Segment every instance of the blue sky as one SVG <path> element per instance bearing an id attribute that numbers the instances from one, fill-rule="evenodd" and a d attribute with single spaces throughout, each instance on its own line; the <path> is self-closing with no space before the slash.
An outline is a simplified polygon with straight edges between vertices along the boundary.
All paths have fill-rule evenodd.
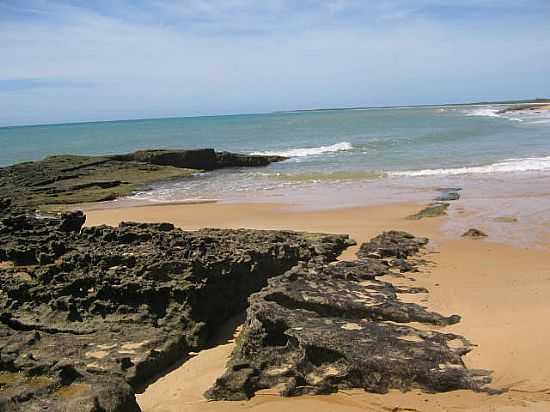
<path id="1" fill-rule="evenodd" d="M 325 0 L 180 0 L 92 0 L 86 1 L 0 0 L 0 125 L 235 113 L 246 113 L 321 107 L 417 104 L 550 96 L 550 0 Z"/>

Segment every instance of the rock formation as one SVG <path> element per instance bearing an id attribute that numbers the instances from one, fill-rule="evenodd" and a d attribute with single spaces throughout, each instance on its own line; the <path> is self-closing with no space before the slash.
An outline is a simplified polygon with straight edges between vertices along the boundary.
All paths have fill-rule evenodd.
<path id="1" fill-rule="evenodd" d="M 170 224 L 121 223 L 118 227 L 82 227 L 86 217 L 80 212 L 69 212 L 53 217 L 40 216 L 0 198 L 0 411 L 139 412 L 133 389 L 188 355 L 205 347 L 208 339 L 226 320 L 248 308 L 246 322 L 226 372 L 206 395 L 211 399 L 246 399 L 262 388 L 278 387 L 283 395 L 328 393 L 343 388 L 359 388 L 382 393 L 392 388 L 443 391 L 458 389 L 482 390 L 489 379 L 488 372 L 467 370 L 461 358 L 472 346 L 464 337 L 430 329 L 458 322 L 460 318 L 431 312 L 419 305 L 400 301 L 401 294 L 426 293 L 426 289 L 393 285 L 388 278 L 420 270 L 414 257 L 428 241 L 402 232 L 387 232 L 360 246 L 357 262 L 333 262 L 352 241 L 345 235 L 308 234 L 284 231 L 228 230 L 205 229 L 194 232 L 181 231 Z"/>
<path id="2" fill-rule="evenodd" d="M 211 333 L 229 318 L 245 310 L 248 296 L 266 286 L 268 278 L 282 274 L 301 262 L 323 263 L 334 260 L 351 242 L 347 236 L 271 231 L 205 229 L 195 232 L 185 232 L 167 224 L 124 223 L 115 228 L 105 226 L 81 228 L 86 216 L 79 212 L 67 213 L 54 218 L 38 216 L 11 204 L 10 200 L 0 200 L 0 411 L 93 411 L 130 412 L 139 410 L 132 388 L 181 359 L 189 352 L 202 349 Z"/>
<path id="3" fill-rule="evenodd" d="M 454 201 L 460 199 L 460 196 L 459 191 L 463 190 L 460 188 L 458 188 L 442 187 L 437 189 L 440 193 L 441 194 L 434 199 L 434 200 L 439 202 L 443 202 Z"/>
<path id="4" fill-rule="evenodd" d="M 129 195 L 136 190 L 145 188 L 152 183 L 172 179 L 189 177 L 198 171 L 232 167 L 252 167 L 265 166 L 272 162 L 280 161 L 286 158 L 278 156 L 259 156 L 238 154 L 226 152 L 217 152 L 212 149 L 198 149 L 196 150 L 146 150 L 124 155 L 102 156 L 77 156 L 73 155 L 51 156 L 41 161 L 20 163 L 12 166 L 0 168 L 0 187 L 4 194 L 9 194 L 18 205 L 49 210 L 55 209 L 67 204 L 112 200 L 118 197 Z"/>
<path id="5" fill-rule="evenodd" d="M 447 214 L 446 212 L 450 205 L 448 202 L 453 201 L 460 199 L 459 191 L 463 189 L 452 187 L 442 187 L 437 189 L 441 194 L 433 199 L 434 201 L 420 211 L 415 214 L 406 217 L 410 220 L 417 220 L 425 218 L 443 216 Z"/>
<path id="6" fill-rule="evenodd" d="M 462 234 L 463 237 L 475 238 L 474 239 L 487 237 L 488 235 L 484 232 L 478 229 L 474 228 L 471 228 Z"/>
<path id="7" fill-rule="evenodd" d="M 447 215 L 446 211 L 451 204 L 444 202 L 436 202 L 432 203 L 417 213 L 406 217 L 411 220 L 417 220 L 425 218 L 436 217 Z"/>
<path id="8" fill-rule="evenodd" d="M 287 158 L 280 156 L 268 156 L 239 154 L 228 152 L 217 152 L 213 149 L 195 149 L 191 150 L 147 150 L 137 151 L 130 154 L 110 156 L 112 160 L 134 161 L 164 166 L 171 166 L 183 168 L 206 170 L 212 170 L 230 167 L 252 167 L 265 166 L 273 162 L 285 160 Z"/>
<path id="9" fill-rule="evenodd" d="M 250 398 L 260 389 L 277 388 L 282 395 L 319 394 L 334 392 L 340 389 L 361 388 L 371 392 L 384 393 L 391 389 L 408 390 L 415 387 L 431 392 L 461 389 L 482 390 L 490 380 L 488 372 L 467 370 L 461 357 L 473 348 L 464 337 L 429 329 L 458 322 L 461 317 L 454 315 L 447 317 L 427 310 L 418 304 L 401 302 L 399 296 L 403 294 L 426 293 L 425 289 L 393 286 L 389 281 L 378 279 L 381 275 L 395 275 L 396 267 L 402 266 L 405 271 L 415 270 L 415 264 L 408 259 L 427 243 L 427 239 L 420 239 L 403 232 L 386 232 L 361 246 L 357 261 L 331 264 L 303 264 L 278 277 L 270 279 L 267 287 L 251 296 L 245 325 L 227 367 L 227 371 L 206 394 L 209 399 L 222 400 L 240 400 Z M 411 326 L 412 322 L 425 324 L 423 328 Z"/>

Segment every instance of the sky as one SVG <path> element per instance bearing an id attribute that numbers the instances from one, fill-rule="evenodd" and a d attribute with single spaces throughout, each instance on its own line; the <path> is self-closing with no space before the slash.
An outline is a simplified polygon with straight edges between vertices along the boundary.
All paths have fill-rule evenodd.
<path id="1" fill-rule="evenodd" d="M 312 108 L 422 104 L 544 97 L 550 97 L 550 0 L 405 0 L 98 0 L 0 0 L 0 126 L 102 120 L 264 112 Z"/>

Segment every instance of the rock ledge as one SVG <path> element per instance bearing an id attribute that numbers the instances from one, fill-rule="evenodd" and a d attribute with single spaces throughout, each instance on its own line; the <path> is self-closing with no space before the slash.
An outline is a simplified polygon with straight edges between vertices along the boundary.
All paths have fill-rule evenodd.
<path id="1" fill-rule="evenodd" d="M 382 275 L 399 276 L 403 273 L 417 270 L 415 263 L 409 259 L 427 243 L 427 239 L 417 238 L 407 233 L 393 231 L 384 233 L 361 246 L 358 261 L 329 264 L 303 264 L 278 277 L 270 279 L 267 287 L 251 296 L 245 325 L 227 367 L 227 371 L 205 395 L 211 400 L 241 400 L 250 398 L 260 389 L 277 388 L 283 396 L 331 393 L 340 389 L 361 388 L 369 392 L 384 393 L 391 389 L 409 390 L 415 388 L 435 392 L 463 389 L 482 390 L 490 381 L 489 372 L 467 370 L 461 358 L 473 348 L 470 342 L 461 336 L 437 331 L 437 327 L 458 323 L 460 319 L 458 315 L 444 316 L 427 310 L 419 304 L 401 302 L 400 295 L 406 294 L 427 293 L 425 289 L 396 286 L 385 280 L 377 279 Z M 426 325 L 420 329 L 413 323 Z"/>

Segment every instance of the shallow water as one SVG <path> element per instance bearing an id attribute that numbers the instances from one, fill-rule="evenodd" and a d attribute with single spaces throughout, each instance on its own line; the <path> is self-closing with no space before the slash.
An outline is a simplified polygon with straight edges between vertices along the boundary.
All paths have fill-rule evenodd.
<path id="1" fill-rule="evenodd" d="M 499 113 L 503 106 L 457 106 L 327 110 L 248 115 L 164 119 L 0 128 L 0 164 L 4 165 L 61 153 L 90 154 L 122 153 L 145 148 L 186 148 L 209 147 L 237 152 L 289 156 L 289 160 L 258 169 L 233 169 L 202 173 L 178 181 L 154 185 L 153 189 L 134 194 L 133 200 L 159 202 L 215 200 L 234 201 L 269 201 L 293 203 L 301 207 L 316 208 L 355 206 L 398 201 L 428 201 L 437 195 L 436 188 L 442 186 L 463 187 L 461 202 L 478 211 L 476 219 L 453 219 L 464 223 L 459 227 L 448 227 L 456 233 L 468 224 L 487 227 L 508 236 L 514 231 L 511 223 L 494 225 L 494 219 L 502 215 L 512 215 L 531 228 L 521 238 L 546 236 L 549 199 L 547 189 L 550 179 L 550 111 L 511 112 Z"/>
<path id="2" fill-rule="evenodd" d="M 249 115 L 221 116 L 124 121 L 0 128 L 0 142 L 3 146 L 0 156 L 0 165 L 41 158 L 47 155 L 64 153 L 85 154 L 121 153 L 144 148 L 184 148 L 213 147 L 217 149 L 251 153 L 290 155 L 291 160 L 271 167 L 265 172 L 321 174 L 326 172 L 359 171 L 401 172 L 428 169 L 445 170 L 476 166 L 484 166 L 510 159 L 541 158 L 533 168 L 550 167 L 550 141 L 548 137 L 550 112 L 518 114 L 497 114 L 501 107 L 481 106 L 456 106 L 452 107 L 426 107 L 330 110 Z M 522 170 L 537 161 L 529 160 L 510 165 L 510 170 Z"/>

